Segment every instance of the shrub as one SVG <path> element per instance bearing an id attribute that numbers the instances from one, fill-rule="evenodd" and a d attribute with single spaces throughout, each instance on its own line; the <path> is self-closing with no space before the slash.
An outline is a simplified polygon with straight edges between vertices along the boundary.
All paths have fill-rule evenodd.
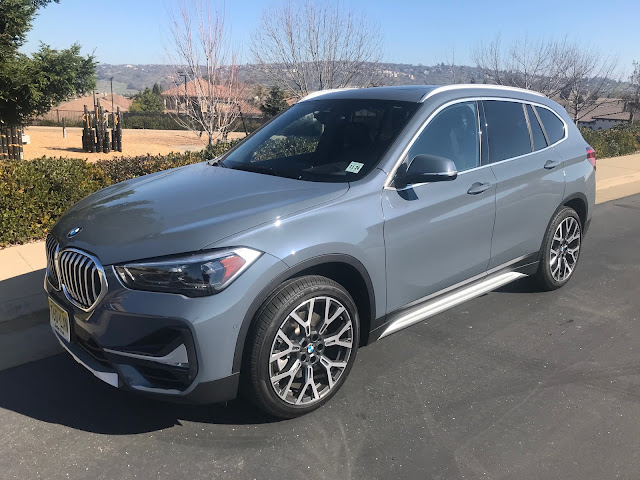
<path id="1" fill-rule="evenodd" d="M 151 156 L 151 155 L 132 157 L 123 157 L 97 161 L 95 165 L 104 172 L 105 176 L 110 179 L 112 183 L 116 183 L 139 176 L 203 161 L 204 158 L 201 152 L 193 153 L 189 151 L 184 154 L 177 154 L 173 153 L 163 156 Z"/>
<path id="2" fill-rule="evenodd" d="M 165 156 L 154 156 L 124 157 L 98 161 L 92 164 L 80 159 L 52 158 L 43 158 L 30 161 L 0 161 L 0 247 L 43 238 L 63 213 L 80 200 L 90 194 L 109 185 L 135 177 L 194 163 L 222 154 L 236 142 L 216 144 L 200 152 L 173 153 Z"/>
<path id="3" fill-rule="evenodd" d="M 640 128 L 632 125 L 626 125 L 604 130 L 596 131 L 589 129 L 582 128 L 580 130 L 586 142 L 595 149 L 596 153 L 599 158 L 605 158 L 629 154 L 640 150 Z"/>
<path id="4" fill-rule="evenodd" d="M 0 247 L 13 243 L 22 243 L 29 240 L 43 238 L 47 232 L 67 209 L 86 196 L 95 191 L 109 185 L 111 181 L 101 169 L 80 159 L 42 158 L 31 161 L 22 161 L 12 160 L 0 162 Z"/>

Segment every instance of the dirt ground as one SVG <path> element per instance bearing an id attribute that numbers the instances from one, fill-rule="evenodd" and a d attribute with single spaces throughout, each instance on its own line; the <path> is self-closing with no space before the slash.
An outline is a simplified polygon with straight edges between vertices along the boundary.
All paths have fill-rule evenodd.
<path id="1" fill-rule="evenodd" d="M 197 151 L 202 149 L 206 144 L 206 137 L 199 138 L 198 133 L 175 130 L 149 130 L 127 129 L 123 130 L 123 152 L 97 153 L 87 153 L 82 150 L 82 129 L 67 127 L 66 132 L 66 138 L 62 138 L 62 127 L 46 127 L 35 126 L 25 129 L 25 133 L 30 136 L 30 144 L 24 146 L 24 159 L 32 159 L 46 156 L 55 157 L 82 158 L 92 161 L 119 156 L 128 156 L 166 154 L 172 152 Z M 229 135 L 231 139 L 244 137 L 244 133 L 234 132 Z"/>

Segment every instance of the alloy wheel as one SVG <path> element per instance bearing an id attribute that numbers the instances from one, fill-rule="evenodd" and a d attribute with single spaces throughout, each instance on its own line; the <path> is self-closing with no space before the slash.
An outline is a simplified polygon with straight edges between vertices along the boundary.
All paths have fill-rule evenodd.
<path id="1" fill-rule="evenodd" d="M 552 277 L 558 282 L 562 282 L 569 278 L 573 272 L 577 263 L 581 244 L 581 231 L 579 223 L 574 217 L 570 216 L 562 221 L 557 227 L 552 240 L 550 250 L 550 269 Z"/>
<path id="2" fill-rule="evenodd" d="M 289 313 L 280 326 L 272 343 L 269 360 L 269 372 L 271 385 L 278 396 L 287 403 L 295 405 L 309 405 L 317 402 L 328 394 L 335 386 L 347 367 L 352 352 L 354 339 L 353 323 L 348 311 L 342 303 L 336 299 L 328 296 L 318 296 L 305 301 L 300 304 Z"/>

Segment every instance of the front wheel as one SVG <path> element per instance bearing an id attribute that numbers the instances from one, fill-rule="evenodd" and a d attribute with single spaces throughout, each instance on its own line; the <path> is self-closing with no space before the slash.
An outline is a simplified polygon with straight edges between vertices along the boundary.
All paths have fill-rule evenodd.
<path id="1" fill-rule="evenodd" d="M 350 295 L 342 286 L 330 279 L 319 276 L 305 276 L 285 282 L 272 293 L 258 312 L 246 364 L 250 400 L 268 414 L 282 418 L 290 418 L 306 414 L 327 402 L 343 384 L 355 360 L 359 337 L 359 324 L 356 306 Z"/>
<path id="2" fill-rule="evenodd" d="M 544 238 L 537 275 L 538 284 L 544 290 L 553 290 L 561 287 L 567 283 L 573 274 L 578 262 L 582 240 L 581 222 L 577 213 L 569 207 L 564 207 L 558 212 L 549 226 Z"/>

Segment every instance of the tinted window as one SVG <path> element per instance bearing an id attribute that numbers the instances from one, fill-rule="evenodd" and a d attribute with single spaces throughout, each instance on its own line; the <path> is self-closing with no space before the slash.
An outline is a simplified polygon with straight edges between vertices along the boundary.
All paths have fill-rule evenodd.
<path id="1" fill-rule="evenodd" d="M 360 179 L 376 166 L 385 152 L 418 108 L 418 103 L 379 100 L 331 99 L 317 99 L 298 103 L 251 136 L 223 157 L 222 165 L 230 168 L 304 180 L 331 182 L 347 182 Z"/>
<path id="2" fill-rule="evenodd" d="M 564 137 L 564 124 L 554 113 L 547 109 L 538 107 L 536 110 L 539 115 L 548 137 L 550 144 L 556 143 Z"/>
<path id="3" fill-rule="evenodd" d="M 526 108 L 530 123 L 534 146 L 535 151 L 545 148 L 547 145 L 547 143 L 542 130 L 538 121 L 533 111 L 532 106 L 527 104 Z"/>
<path id="4" fill-rule="evenodd" d="M 497 101 L 484 101 L 485 116 L 487 125 L 489 149 L 489 162 L 492 163 L 526 154 L 531 152 L 531 146 L 528 127 L 527 126 L 522 103 L 517 102 Z"/>
<path id="5" fill-rule="evenodd" d="M 455 104 L 444 109 L 433 118 L 410 149 L 409 156 L 410 161 L 418 154 L 428 154 L 448 158 L 454 162 L 458 171 L 462 171 L 477 167 L 479 163 L 479 148 L 477 107 L 475 101 Z"/>

